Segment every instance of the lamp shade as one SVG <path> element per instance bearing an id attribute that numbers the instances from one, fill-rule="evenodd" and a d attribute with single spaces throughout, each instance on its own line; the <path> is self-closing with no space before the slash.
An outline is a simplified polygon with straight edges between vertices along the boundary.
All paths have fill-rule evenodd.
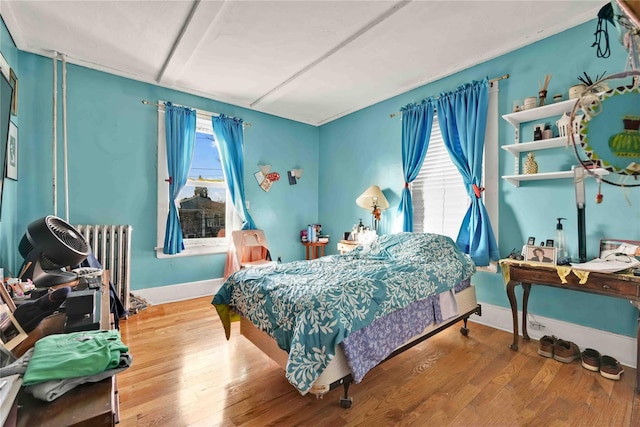
<path id="1" fill-rule="evenodd" d="M 384 210 L 388 208 L 389 204 L 387 200 L 378 185 L 372 185 L 363 193 L 356 199 L 356 204 L 362 208 L 369 210 L 375 207 L 379 208 L 380 210 Z"/>

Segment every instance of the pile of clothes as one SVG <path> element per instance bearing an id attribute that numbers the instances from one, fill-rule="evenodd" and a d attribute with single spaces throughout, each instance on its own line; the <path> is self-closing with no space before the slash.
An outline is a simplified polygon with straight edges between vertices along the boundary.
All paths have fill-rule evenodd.
<path id="1" fill-rule="evenodd" d="M 98 330 L 49 335 L 38 340 L 33 348 L 26 352 L 23 356 L 7 366 L 0 369 L 0 376 L 15 374 L 24 374 L 23 383 L 26 392 L 41 400 L 49 402 L 54 400 L 81 384 L 91 382 L 97 382 L 119 373 L 128 368 L 132 362 L 132 357 L 128 352 L 128 348 L 121 340 L 119 330 Z"/>

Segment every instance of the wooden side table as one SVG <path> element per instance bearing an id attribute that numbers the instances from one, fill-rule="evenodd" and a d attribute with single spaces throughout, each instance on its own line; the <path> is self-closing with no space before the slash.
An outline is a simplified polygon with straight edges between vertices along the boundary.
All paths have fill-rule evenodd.
<path id="1" fill-rule="evenodd" d="M 506 284 L 506 289 L 512 313 L 513 329 L 513 342 L 509 347 L 516 352 L 518 348 L 518 323 L 517 302 L 514 289 L 516 285 L 521 285 L 523 289 L 522 316 L 522 334 L 524 340 L 530 340 L 527 331 L 527 308 L 529 295 L 532 285 L 541 285 L 602 295 L 626 299 L 639 309 L 640 301 L 640 277 L 620 274 L 596 272 L 590 272 L 586 275 L 581 271 L 575 271 L 568 267 L 533 264 L 503 258 L 500 262 Z M 636 366 L 640 366 L 640 315 L 638 320 Z M 636 391 L 640 393 L 640 369 L 637 369 L 636 378 Z"/>
<path id="2" fill-rule="evenodd" d="M 324 249 L 328 242 L 302 242 L 303 246 L 305 246 L 306 254 L 306 260 L 316 259 L 320 256 L 324 256 Z"/>

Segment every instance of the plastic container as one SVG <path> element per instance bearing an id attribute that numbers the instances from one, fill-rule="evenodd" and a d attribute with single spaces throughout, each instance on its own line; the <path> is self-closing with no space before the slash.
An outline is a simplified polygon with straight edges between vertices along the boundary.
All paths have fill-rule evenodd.
<path id="1" fill-rule="evenodd" d="M 565 235 L 561 221 L 567 218 L 557 218 L 558 222 L 556 226 L 555 239 L 555 243 L 557 250 L 557 260 L 560 261 L 567 258 L 566 239 Z"/>

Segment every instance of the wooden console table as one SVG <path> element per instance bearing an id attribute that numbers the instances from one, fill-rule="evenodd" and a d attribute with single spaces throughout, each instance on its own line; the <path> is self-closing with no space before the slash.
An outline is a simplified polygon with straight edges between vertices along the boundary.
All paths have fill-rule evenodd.
<path id="1" fill-rule="evenodd" d="M 44 402 L 21 390 L 18 396 L 18 406 L 17 427 L 44 426 L 113 426 L 118 422 L 119 412 L 119 403 L 117 391 L 117 378 L 113 376 L 98 382 L 82 384 L 52 402 Z M 58 313 L 44 319 L 30 335 L 35 335 L 36 340 L 47 335 L 64 332 L 65 317 L 64 313 Z M 104 271 L 102 276 L 100 324 L 101 329 L 114 329 L 111 321 L 109 284 L 108 271 Z M 29 345 L 33 346 L 35 340 Z M 28 349 L 24 348 L 22 353 Z"/>
<path id="2" fill-rule="evenodd" d="M 539 265 L 506 259 L 499 262 L 501 266 L 512 313 L 513 325 L 513 342 L 509 348 L 517 351 L 519 338 L 518 329 L 517 302 L 514 290 L 515 286 L 519 285 L 523 286 L 522 321 L 522 334 L 524 340 L 530 340 L 527 331 L 527 308 L 531 285 L 541 285 L 608 296 L 630 300 L 636 307 L 640 309 L 640 277 L 629 275 L 572 270 L 569 266 Z M 640 314 L 638 320 L 636 367 L 636 391 L 640 393 Z"/>

